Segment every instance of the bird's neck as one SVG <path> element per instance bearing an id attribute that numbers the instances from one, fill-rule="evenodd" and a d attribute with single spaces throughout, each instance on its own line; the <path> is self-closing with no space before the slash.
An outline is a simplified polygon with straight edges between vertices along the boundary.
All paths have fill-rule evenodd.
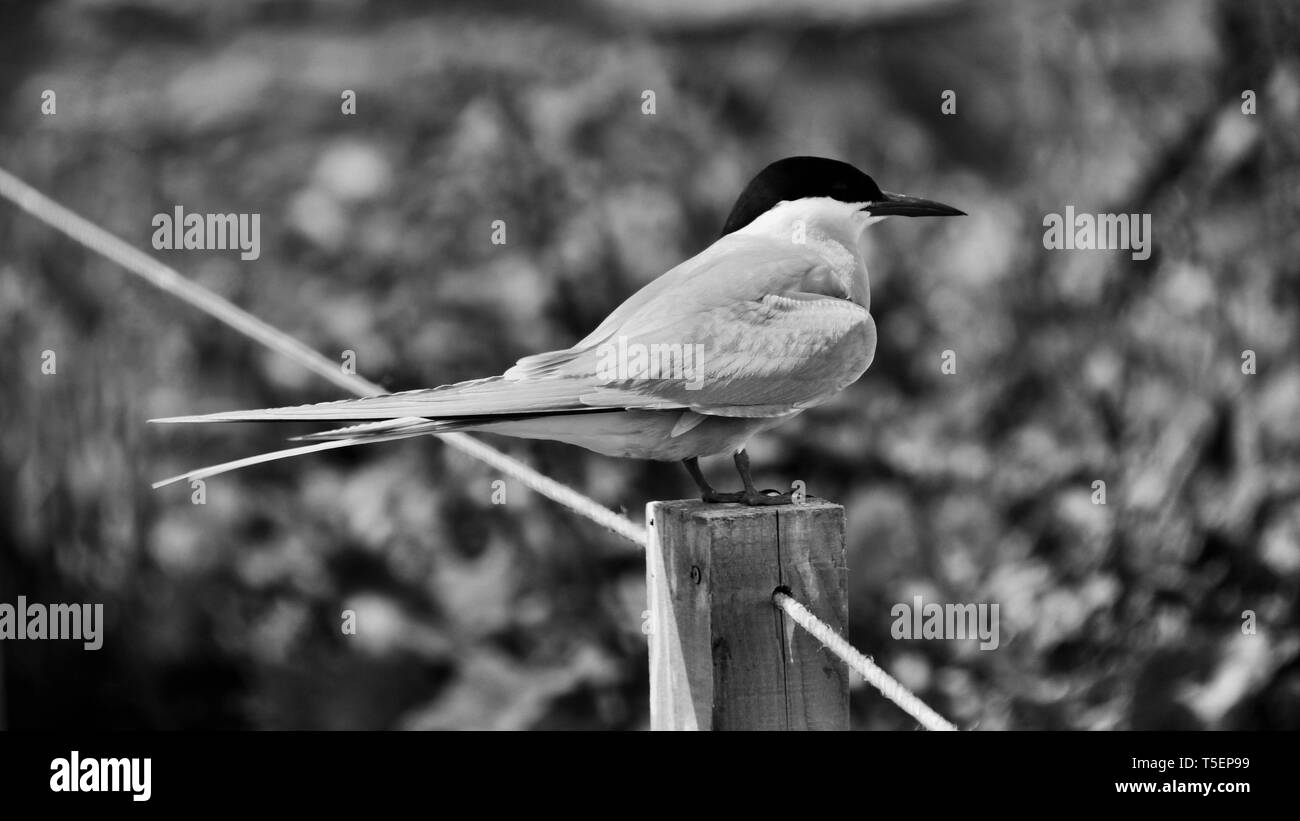
<path id="1" fill-rule="evenodd" d="M 845 204 L 832 200 L 805 199 L 800 201 L 783 203 L 761 215 L 736 233 L 760 236 L 801 245 L 824 260 L 850 300 L 870 309 L 870 294 L 867 270 L 860 246 L 860 235 L 868 217 L 856 218 L 851 211 L 846 212 Z"/>

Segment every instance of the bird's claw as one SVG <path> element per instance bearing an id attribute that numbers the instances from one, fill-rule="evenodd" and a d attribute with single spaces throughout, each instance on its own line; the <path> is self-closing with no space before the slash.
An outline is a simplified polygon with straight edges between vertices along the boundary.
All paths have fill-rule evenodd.
<path id="1" fill-rule="evenodd" d="M 739 503 L 749 506 L 764 506 L 785 505 L 793 503 L 793 493 L 770 489 L 765 491 L 707 492 L 701 494 L 702 501 L 706 503 Z"/>
<path id="2" fill-rule="evenodd" d="M 781 492 L 773 490 L 767 490 L 744 494 L 743 503 L 749 506 L 766 506 L 787 505 L 793 503 L 793 492 Z"/>

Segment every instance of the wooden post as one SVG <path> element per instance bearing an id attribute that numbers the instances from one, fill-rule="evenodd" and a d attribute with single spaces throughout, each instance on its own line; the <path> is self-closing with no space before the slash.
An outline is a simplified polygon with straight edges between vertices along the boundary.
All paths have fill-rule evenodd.
<path id="1" fill-rule="evenodd" d="M 657 730 L 759 730 L 848 729 L 848 667 L 771 604 L 773 592 L 780 586 L 843 635 L 847 624 L 847 585 L 844 507 L 811 498 L 804 504 L 772 507 L 708 504 L 695 500 L 653 502 L 648 505 L 647 587 L 649 614 L 651 728 Z"/>

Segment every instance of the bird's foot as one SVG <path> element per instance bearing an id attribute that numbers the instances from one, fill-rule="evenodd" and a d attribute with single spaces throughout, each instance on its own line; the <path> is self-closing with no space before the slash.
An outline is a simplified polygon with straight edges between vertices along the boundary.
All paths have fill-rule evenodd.
<path id="1" fill-rule="evenodd" d="M 793 492 L 782 492 L 772 489 L 761 491 L 755 489 L 746 491 L 728 492 L 709 491 L 701 494 L 702 501 L 706 503 L 739 503 L 749 506 L 762 506 L 785 505 L 793 503 Z"/>
<path id="2" fill-rule="evenodd" d="M 683 459 L 684 465 L 700 489 L 702 501 L 709 504 L 724 503 L 739 503 L 749 506 L 766 506 L 787 505 L 794 502 L 795 494 L 791 492 L 783 492 L 772 489 L 761 491 L 755 487 L 750 474 L 748 455 L 741 449 L 735 455 L 735 462 L 745 487 L 743 491 L 731 492 L 721 492 L 714 490 L 704 477 L 698 465 L 698 457 Z"/>
<path id="3" fill-rule="evenodd" d="M 794 496 L 793 492 L 785 492 L 769 489 L 770 490 L 747 492 L 743 493 L 741 501 L 748 506 L 771 506 L 792 504 Z"/>

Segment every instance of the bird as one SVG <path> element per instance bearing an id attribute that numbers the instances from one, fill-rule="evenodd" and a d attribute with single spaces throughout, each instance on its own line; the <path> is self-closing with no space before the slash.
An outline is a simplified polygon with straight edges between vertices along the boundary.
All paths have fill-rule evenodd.
<path id="1" fill-rule="evenodd" d="M 151 419 L 155 423 L 205 423 L 247 421 L 332 421 L 352 424 L 295 438 L 312 443 L 195 470 L 154 484 L 203 479 L 238 468 L 326 449 L 461 431 L 560 441 L 613 457 L 682 462 L 705 503 L 738 503 L 751 506 L 789 504 L 795 494 L 756 488 L 745 446 L 751 438 L 835 397 L 862 376 L 874 358 L 878 335 L 871 313 L 868 271 L 860 246 L 864 229 L 889 217 L 955 217 L 966 213 L 943 203 L 882 190 L 871 177 L 848 162 L 824 157 L 792 156 L 769 163 L 743 188 L 714 243 L 642 287 L 611 312 L 592 332 L 571 347 L 523 357 L 500 375 L 429 388 L 324 403 Z M 737 491 L 717 491 L 702 474 L 699 458 L 731 454 L 743 488 Z"/>

